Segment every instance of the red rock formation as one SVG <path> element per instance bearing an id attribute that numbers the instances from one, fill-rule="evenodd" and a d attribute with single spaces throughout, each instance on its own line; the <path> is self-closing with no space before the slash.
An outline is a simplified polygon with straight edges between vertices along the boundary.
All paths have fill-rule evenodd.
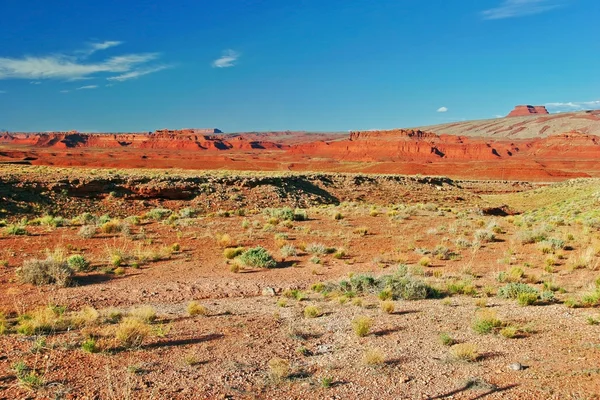
<path id="1" fill-rule="evenodd" d="M 519 105 L 517 105 L 508 115 L 508 117 L 525 116 L 537 115 L 542 114 L 550 114 L 544 106 Z"/>

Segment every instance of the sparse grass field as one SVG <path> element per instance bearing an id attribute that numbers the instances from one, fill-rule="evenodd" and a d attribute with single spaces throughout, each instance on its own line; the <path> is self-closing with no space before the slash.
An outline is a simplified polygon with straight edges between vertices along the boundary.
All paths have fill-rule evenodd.
<path id="1" fill-rule="evenodd" d="M 196 398 L 250 397 L 256 392 L 275 398 L 379 398 L 435 397 L 454 393 L 455 398 L 470 398 L 488 393 L 491 398 L 593 398 L 600 390 L 600 343 L 598 339 L 600 293 L 600 185 L 597 180 L 578 180 L 532 189 L 524 182 L 514 194 L 503 183 L 430 184 L 420 180 L 397 181 L 385 177 L 333 176 L 344 184 L 325 186 L 310 178 L 290 191 L 282 174 L 260 185 L 239 183 L 253 175 L 214 175 L 215 183 L 200 181 L 190 199 L 129 199 L 115 188 L 116 195 L 95 199 L 71 197 L 57 189 L 56 199 L 69 214 L 44 213 L 36 200 L 9 203 L 0 211 L 0 348 L 0 392 L 8 398 L 68 398 L 68 393 L 84 393 L 90 398 Z M 44 180 L 31 169 L 6 167 L 0 186 L 3 197 L 10 180 Z M 164 179 L 152 172 L 89 170 L 89 176 Z M 506 204 L 515 215 L 493 215 L 486 208 Z M 58 178 L 72 170 L 44 168 Z M 363 185 L 375 178 L 379 192 Z M 406 194 L 390 203 L 388 193 L 401 193 Z M 508 367 L 516 362 L 527 368 L 520 371 Z M 33 172 L 26 179 L 20 170 Z"/>

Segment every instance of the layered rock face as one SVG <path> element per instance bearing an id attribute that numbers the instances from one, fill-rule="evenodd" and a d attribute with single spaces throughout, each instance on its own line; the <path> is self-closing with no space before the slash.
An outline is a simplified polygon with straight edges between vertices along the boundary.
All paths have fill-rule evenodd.
<path id="1" fill-rule="evenodd" d="M 545 106 L 518 105 L 508 114 L 508 117 L 516 117 L 521 116 L 538 115 L 549 114 Z"/>

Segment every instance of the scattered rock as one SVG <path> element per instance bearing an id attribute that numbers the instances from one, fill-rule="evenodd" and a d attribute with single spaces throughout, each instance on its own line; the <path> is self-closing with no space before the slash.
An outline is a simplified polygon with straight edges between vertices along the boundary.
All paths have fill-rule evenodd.
<path id="1" fill-rule="evenodd" d="M 265 287 L 262 291 L 262 295 L 265 296 L 275 296 L 276 294 L 274 288 L 270 287 Z"/>
<path id="2" fill-rule="evenodd" d="M 510 369 L 515 371 L 524 370 L 525 368 L 521 363 L 515 362 L 517 363 L 513 363 L 508 366 L 509 368 Z"/>

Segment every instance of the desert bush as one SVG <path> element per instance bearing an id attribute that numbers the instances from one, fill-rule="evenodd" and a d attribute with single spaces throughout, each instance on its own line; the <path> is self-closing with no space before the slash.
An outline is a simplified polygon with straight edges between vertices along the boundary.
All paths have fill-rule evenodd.
<path id="1" fill-rule="evenodd" d="M 476 345 L 469 343 L 459 343 L 461 344 L 456 344 L 451 347 L 450 350 L 451 355 L 457 360 L 471 362 L 478 361 L 479 355 Z"/>
<path id="2" fill-rule="evenodd" d="M 96 339 L 92 338 L 87 338 L 83 343 L 82 341 L 81 348 L 82 350 L 88 353 L 96 353 L 100 351 L 99 347 L 98 347 Z"/>
<path id="3" fill-rule="evenodd" d="M 294 215 L 293 220 L 296 221 L 304 221 L 308 220 L 307 210 L 301 209 L 296 208 L 294 211 Z"/>
<path id="4" fill-rule="evenodd" d="M 526 298 L 532 298 L 535 296 L 536 300 L 539 296 L 539 291 L 535 288 L 526 284 L 522 283 L 509 283 L 504 286 L 498 289 L 498 296 L 503 298 L 512 299 L 518 299 L 521 295 L 523 300 L 519 300 L 524 302 Z"/>
<path id="5" fill-rule="evenodd" d="M 226 248 L 223 252 L 224 257 L 228 259 L 233 259 L 237 257 L 243 253 L 245 249 L 242 247 L 239 247 L 235 248 Z"/>
<path id="6" fill-rule="evenodd" d="M 444 345 L 445 346 L 451 346 L 455 344 L 456 344 L 456 340 L 453 338 L 447 333 L 441 333 L 439 336 L 440 343 Z"/>
<path id="7" fill-rule="evenodd" d="M 84 272 L 89 270 L 90 264 L 85 258 L 83 255 L 76 254 L 71 256 L 67 258 L 67 263 L 70 268 L 76 271 Z"/>
<path id="8" fill-rule="evenodd" d="M 73 222 L 78 223 L 82 225 L 92 224 L 96 224 L 97 220 L 95 216 L 88 212 L 84 212 L 78 216 L 73 220 Z"/>
<path id="9" fill-rule="evenodd" d="M 277 220 L 287 220 L 291 221 L 294 220 L 294 212 L 291 208 L 287 207 L 283 207 L 285 208 L 267 208 L 263 210 L 263 213 L 268 216 Z"/>
<path id="10" fill-rule="evenodd" d="M 71 284 L 74 273 L 66 261 L 57 259 L 49 255 L 45 260 L 31 259 L 24 261 L 22 267 L 17 270 L 17 274 L 23 283 L 28 283 L 36 285 L 53 284 L 63 287 L 69 286 Z"/>
<path id="11" fill-rule="evenodd" d="M 122 320 L 117 327 L 115 331 L 115 337 L 125 348 L 139 347 L 150 334 L 151 330 L 150 326 L 145 322 L 136 318 L 129 317 Z"/>
<path id="12" fill-rule="evenodd" d="M 431 259 L 428 257 L 422 257 L 419 261 L 419 265 L 424 266 L 422 267 L 427 267 L 431 265 Z"/>
<path id="13" fill-rule="evenodd" d="M 464 280 L 454 280 L 448 283 L 446 287 L 447 292 L 452 294 L 475 295 L 477 292 L 475 287 L 470 280 Z"/>
<path id="14" fill-rule="evenodd" d="M 310 254 L 317 255 L 323 255 L 327 254 L 327 247 L 324 245 L 320 243 L 312 243 L 307 246 L 306 247 L 305 251 Z"/>
<path id="15" fill-rule="evenodd" d="M 155 208 L 155 209 L 148 211 L 144 216 L 149 219 L 158 220 L 160 220 L 166 218 L 172 214 L 172 211 L 168 209 L 162 208 Z"/>
<path id="16" fill-rule="evenodd" d="M 216 240 L 218 245 L 223 248 L 232 247 L 233 245 L 233 240 L 229 234 L 217 234 L 216 236 Z"/>
<path id="17" fill-rule="evenodd" d="M 19 316 L 16 331 L 21 334 L 29 336 L 37 334 L 44 334 L 66 330 L 72 326 L 71 320 L 64 315 L 64 309 L 61 307 L 46 306 L 37 308 L 30 312 Z"/>
<path id="18" fill-rule="evenodd" d="M 109 234 L 121 233 L 125 230 L 129 229 L 128 225 L 117 219 L 113 219 L 105 223 L 100 226 L 100 230 L 102 233 Z"/>
<path id="19" fill-rule="evenodd" d="M 366 227 L 358 227 L 353 230 L 353 233 L 357 234 L 361 236 L 366 236 L 368 233 L 368 228 Z"/>
<path id="20" fill-rule="evenodd" d="M 303 313 L 305 318 L 316 318 L 322 315 L 322 312 L 318 307 L 314 306 L 306 306 L 304 309 Z"/>
<path id="21" fill-rule="evenodd" d="M 392 301 L 382 301 L 380 305 L 381 310 L 386 313 L 389 314 L 393 314 L 395 310 L 395 303 Z"/>
<path id="22" fill-rule="evenodd" d="M 192 218 L 196 216 L 198 211 L 192 208 L 184 208 L 180 210 L 178 214 L 180 218 Z"/>
<path id="23" fill-rule="evenodd" d="M 89 306 L 85 306 L 77 312 L 72 313 L 71 318 L 72 325 L 76 327 L 91 326 L 98 324 L 100 321 L 100 312 L 93 307 Z"/>
<path id="24" fill-rule="evenodd" d="M 481 243 L 485 243 L 492 242 L 495 240 L 495 233 L 491 230 L 484 229 L 480 229 L 475 231 L 474 236 L 477 241 Z"/>
<path id="25" fill-rule="evenodd" d="M 245 251 L 239 256 L 236 259 L 240 261 L 243 265 L 247 267 L 266 268 L 274 268 L 277 266 L 276 262 L 266 249 L 260 246 L 255 247 Z"/>
<path id="26" fill-rule="evenodd" d="M 27 230 L 24 226 L 12 224 L 4 228 L 4 234 L 10 236 L 24 236 L 29 234 Z"/>
<path id="27" fill-rule="evenodd" d="M 292 257 L 297 255 L 297 250 L 293 245 L 289 244 L 288 245 L 284 245 L 280 250 L 280 253 L 283 258 Z"/>
<path id="28" fill-rule="evenodd" d="M 289 361 L 281 358 L 272 358 L 268 363 L 269 370 L 269 374 L 273 380 L 278 381 L 285 379 L 290 375 L 291 369 Z"/>
<path id="29" fill-rule="evenodd" d="M 78 234 L 79 236 L 85 239 L 89 239 L 93 237 L 95 235 L 96 231 L 96 227 L 92 225 L 84 225 L 79 229 Z"/>
<path id="30" fill-rule="evenodd" d="M 483 334 L 487 334 L 495 332 L 503 326 L 503 324 L 501 320 L 497 318 L 495 312 L 487 310 L 484 310 L 477 313 L 474 319 L 472 324 L 472 328 L 476 333 Z"/>
<path id="31" fill-rule="evenodd" d="M 135 307 L 129 311 L 129 316 L 132 318 L 137 319 L 143 322 L 148 323 L 155 321 L 157 317 L 155 309 L 151 306 L 147 305 Z"/>
<path id="32" fill-rule="evenodd" d="M 368 335 L 370 331 L 373 324 L 373 320 L 366 316 L 357 316 L 352 320 L 351 324 L 354 331 L 356 335 L 360 337 L 364 337 Z"/>
<path id="33" fill-rule="evenodd" d="M 202 305 L 195 301 L 192 301 L 188 303 L 187 308 L 188 315 L 192 316 L 203 315 L 201 316 L 205 316 L 209 313 L 206 307 Z"/>
<path id="34" fill-rule="evenodd" d="M 381 350 L 376 348 L 370 348 L 365 351 L 362 359 L 364 364 L 370 366 L 378 366 L 383 364 L 385 360 L 385 356 Z"/>

